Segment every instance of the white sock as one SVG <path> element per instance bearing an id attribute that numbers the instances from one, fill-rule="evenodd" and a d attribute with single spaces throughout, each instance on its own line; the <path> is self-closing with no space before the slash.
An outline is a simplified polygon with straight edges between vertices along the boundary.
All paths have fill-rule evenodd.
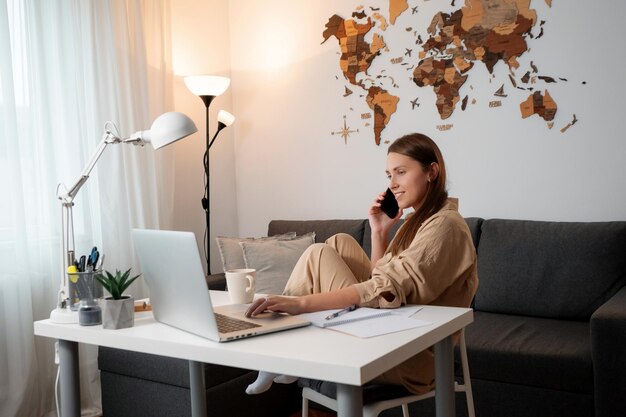
<path id="1" fill-rule="evenodd" d="M 259 394 L 264 392 L 268 390 L 271 386 L 273 382 L 274 378 L 280 376 L 277 374 L 263 371 L 259 371 L 256 381 L 249 385 L 246 389 L 246 393 L 249 395 Z"/>
<path id="2" fill-rule="evenodd" d="M 260 371 L 258 375 L 256 380 L 246 388 L 246 393 L 249 395 L 253 395 L 262 393 L 268 390 L 271 386 L 273 382 L 284 384 L 290 384 L 297 381 L 298 377 L 291 376 L 287 375 L 281 375 L 264 371 Z"/>
<path id="3" fill-rule="evenodd" d="M 282 384 L 290 384 L 296 382 L 299 378 L 294 376 L 284 375 L 280 375 L 273 379 L 274 382 Z"/>

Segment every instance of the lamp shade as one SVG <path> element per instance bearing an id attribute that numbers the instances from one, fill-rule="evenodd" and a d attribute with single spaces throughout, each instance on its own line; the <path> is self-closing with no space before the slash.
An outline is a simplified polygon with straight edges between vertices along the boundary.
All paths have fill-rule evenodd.
<path id="1" fill-rule="evenodd" d="M 168 112 L 159 116 L 153 123 L 150 130 L 142 132 L 143 140 L 151 143 L 154 149 L 158 149 L 194 133 L 197 132 L 197 127 L 191 119 L 183 113 L 177 112 Z"/>
<path id="2" fill-rule="evenodd" d="M 220 110 L 217 117 L 218 121 L 219 122 L 223 124 L 227 127 L 233 124 L 235 120 L 235 116 L 228 112 L 224 110 Z"/>
<path id="3" fill-rule="evenodd" d="M 194 94 L 198 96 L 219 96 L 227 89 L 230 83 L 230 79 L 225 77 L 219 76 L 200 75 L 198 76 L 188 76 L 184 78 L 185 83 L 188 89 Z"/>

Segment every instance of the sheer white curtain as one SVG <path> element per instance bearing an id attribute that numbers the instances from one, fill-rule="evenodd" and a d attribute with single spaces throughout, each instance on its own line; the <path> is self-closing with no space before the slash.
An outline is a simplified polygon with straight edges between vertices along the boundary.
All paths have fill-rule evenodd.
<path id="1" fill-rule="evenodd" d="M 155 117 L 171 108 L 168 19 L 169 5 L 167 1 L 135 0 L 118 1 L 0 0 L 0 177 L 2 181 L 0 211 L 0 416 L 41 416 L 54 414 L 54 385 L 56 374 L 53 341 L 33 336 L 33 321 L 46 318 L 54 307 L 62 271 L 60 243 L 61 213 L 55 190 L 59 181 L 71 185 L 79 175 L 101 138 L 105 121 L 112 120 L 123 135 L 148 128 Z M 154 153 L 151 149 L 119 145 L 107 148 L 87 183 L 75 200 L 74 217 L 77 254 L 86 254 L 95 245 L 106 255 L 105 269 L 136 267 L 130 242 L 130 227 L 169 227 L 173 208 L 171 181 L 164 181 L 171 173 L 173 160 L 170 149 Z M 82 408 L 97 409 L 100 405 L 95 349 L 81 349 Z M 147 295 L 141 282 L 129 291 L 139 297 Z"/>

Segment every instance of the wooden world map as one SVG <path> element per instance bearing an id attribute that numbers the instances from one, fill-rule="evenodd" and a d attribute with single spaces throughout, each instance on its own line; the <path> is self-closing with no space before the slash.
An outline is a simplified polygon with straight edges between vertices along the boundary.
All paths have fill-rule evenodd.
<path id="1" fill-rule="evenodd" d="M 562 78 L 541 74 L 532 60 L 528 69 L 523 69 L 518 61 L 519 57 L 528 52 L 528 39 L 540 39 L 544 33 L 544 20 L 539 21 L 535 10 L 530 7 L 531 0 L 466 0 L 461 7 L 451 13 L 437 12 L 431 19 L 424 40 L 412 26 L 404 28 L 415 36 L 415 46 L 420 48 L 418 53 L 413 56 L 413 48 L 406 48 L 404 56 L 392 58 L 390 64 L 401 65 L 411 74 L 412 83 L 419 88 L 431 88 L 436 98 L 436 108 L 441 120 L 446 120 L 456 111 L 464 111 L 470 98 L 467 94 L 462 97 L 461 91 L 476 64 L 482 63 L 492 75 L 497 62 L 504 62 L 509 72 L 507 87 L 503 84 L 494 93 L 495 99 L 489 102 L 489 108 L 502 106 L 501 97 L 507 97 L 505 89 L 517 89 L 527 91 L 528 97 L 519 104 L 521 117 L 526 118 L 535 115 L 544 119 L 550 129 L 558 108 L 547 88 L 548 84 L 568 81 Z M 381 79 L 391 80 L 391 87 L 399 87 L 393 78 L 382 74 L 370 75 L 371 64 L 388 50 L 385 40 L 384 32 L 394 25 L 398 17 L 406 13 L 413 15 L 419 13 L 419 4 L 412 5 L 406 0 L 387 0 L 388 11 L 378 7 L 359 6 L 348 19 L 335 14 L 328 19 L 323 32 L 323 43 L 334 37 L 340 48 L 339 67 L 346 81 L 351 85 L 363 90 L 365 100 L 373 115 L 373 128 L 376 145 L 380 145 L 383 132 L 396 112 L 401 98 L 388 87 L 384 87 Z M 572 121 L 562 128 L 562 133 L 578 121 L 574 114 Z M 451 123 L 436 126 L 441 130 L 451 129 Z M 346 86 L 344 96 L 352 94 L 352 87 Z M 411 101 L 412 110 L 419 106 L 417 99 Z M 551 8 L 551 0 L 544 0 L 547 6 Z M 372 30 L 377 30 L 371 35 L 366 37 Z M 387 11 L 389 23 L 385 17 Z"/>

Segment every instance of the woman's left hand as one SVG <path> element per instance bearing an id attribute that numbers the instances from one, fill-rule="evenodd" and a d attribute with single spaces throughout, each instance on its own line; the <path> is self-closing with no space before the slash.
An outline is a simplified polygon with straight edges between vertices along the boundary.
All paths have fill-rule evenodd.
<path id="1" fill-rule="evenodd" d="M 269 295 L 255 300 L 254 300 L 250 306 L 246 311 L 245 316 L 248 317 L 253 317 L 266 311 L 270 311 L 280 313 L 286 313 L 294 315 L 304 312 L 302 297 L 283 296 L 275 295 Z"/>

